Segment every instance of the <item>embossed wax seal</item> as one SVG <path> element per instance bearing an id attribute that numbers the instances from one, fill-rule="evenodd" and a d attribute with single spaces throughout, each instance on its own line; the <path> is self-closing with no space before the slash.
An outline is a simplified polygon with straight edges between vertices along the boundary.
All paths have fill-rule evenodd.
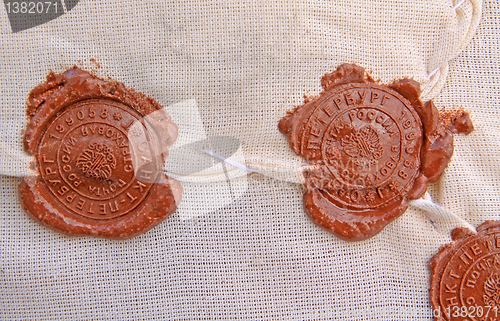
<path id="1" fill-rule="evenodd" d="M 157 102 L 115 81 L 105 81 L 75 67 L 61 74 L 50 73 L 46 82 L 33 89 L 29 96 L 27 113 L 30 120 L 25 133 L 24 142 L 25 150 L 35 156 L 39 177 L 25 177 L 19 188 L 20 200 L 25 210 L 39 222 L 64 233 L 75 235 L 91 235 L 112 238 L 129 238 L 147 231 L 174 212 L 183 190 L 176 181 L 167 177 L 163 171 L 164 158 L 168 153 L 167 147 L 173 143 L 177 136 L 177 127 Z"/>
<path id="2" fill-rule="evenodd" d="M 446 167 L 453 152 L 453 132 L 468 133 L 472 131 L 472 124 L 467 113 L 460 111 L 439 114 L 434 104 L 430 101 L 424 104 L 419 99 L 420 85 L 411 79 L 402 79 L 388 86 L 377 83 L 359 66 L 343 64 L 334 72 L 325 75 L 322 80 L 324 91 L 318 97 L 310 98 L 280 121 L 279 130 L 288 137 L 294 151 L 309 162 L 305 173 L 306 191 L 304 196 L 305 210 L 315 222 L 343 239 L 354 241 L 366 239 L 375 235 L 385 226 L 405 211 L 410 200 L 421 197 L 426 190 L 426 182 L 437 180 Z"/>
<path id="3" fill-rule="evenodd" d="M 437 254 L 430 260 L 431 276 L 430 298 L 433 309 L 433 314 L 436 320 L 500 320 L 500 221 L 486 221 L 477 228 L 477 234 L 465 228 L 458 228 L 452 231 L 453 243 L 443 246 Z"/>

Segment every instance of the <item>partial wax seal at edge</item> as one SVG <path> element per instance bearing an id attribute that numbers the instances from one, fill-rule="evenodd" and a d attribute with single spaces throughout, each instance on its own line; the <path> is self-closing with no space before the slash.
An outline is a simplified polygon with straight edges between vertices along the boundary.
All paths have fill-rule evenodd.
<path id="1" fill-rule="evenodd" d="M 429 266 L 431 273 L 429 294 L 435 321 L 468 320 L 498 320 L 500 316 L 500 221 L 486 221 L 478 227 L 475 232 L 465 228 L 456 228 L 450 233 L 454 242 L 442 246 L 429 262 Z"/>

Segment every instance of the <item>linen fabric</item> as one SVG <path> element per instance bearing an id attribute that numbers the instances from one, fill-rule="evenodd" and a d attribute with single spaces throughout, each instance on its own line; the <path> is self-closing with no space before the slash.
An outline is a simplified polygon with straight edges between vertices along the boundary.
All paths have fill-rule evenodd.
<path id="1" fill-rule="evenodd" d="M 5 8 L 0 6 L 0 289 L 0 320 L 363 320 L 432 320 L 432 312 L 428 298 L 429 276 L 427 262 L 440 246 L 451 241 L 449 230 L 459 226 L 473 229 L 487 219 L 498 219 L 500 199 L 499 143 L 500 115 L 500 63 L 499 38 L 500 5 L 494 1 L 407 0 L 205 1 L 83 1 L 56 19 L 33 28 L 12 34 Z M 23 152 L 22 139 L 27 122 L 25 107 L 29 91 L 44 80 L 49 71 L 62 72 L 76 64 L 100 77 L 116 79 L 159 101 L 179 127 L 179 137 L 165 165 L 166 172 L 180 181 L 185 191 L 177 212 L 154 229 L 131 240 L 121 241 L 65 236 L 37 224 L 22 211 L 16 189 L 23 176 L 34 174 L 29 165 L 33 158 Z M 374 78 L 387 83 L 406 76 L 422 83 L 422 100 L 433 99 L 439 109 L 463 108 L 470 111 L 476 130 L 468 136 L 455 136 L 455 155 L 440 181 L 428 186 L 428 193 L 378 235 L 366 241 L 351 243 L 340 240 L 314 224 L 305 214 L 302 201 L 301 169 L 303 160 L 293 152 L 276 126 L 287 111 L 302 103 L 303 96 L 319 94 L 321 76 L 345 62 L 364 66 Z M 224 150 L 224 143 L 212 150 L 244 166 L 240 169 L 201 152 L 196 143 L 216 137 L 233 137 L 238 145 Z M 201 169 L 200 163 L 213 162 Z"/>

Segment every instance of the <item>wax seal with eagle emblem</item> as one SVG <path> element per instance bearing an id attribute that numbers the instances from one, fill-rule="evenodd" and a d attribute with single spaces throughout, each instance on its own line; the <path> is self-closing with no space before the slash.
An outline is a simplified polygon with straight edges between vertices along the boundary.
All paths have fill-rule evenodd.
<path id="1" fill-rule="evenodd" d="M 279 121 L 279 130 L 287 136 L 294 151 L 306 159 L 304 204 L 306 211 L 315 222 L 343 239 L 354 241 L 366 239 L 373 236 L 389 223 L 405 211 L 410 200 L 421 197 L 426 190 L 426 183 L 436 181 L 446 168 L 453 152 L 453 134 L 458 132 L 469 133 L 472 129 L 472 124 L 467 113 L 460 111 L 440 114 L 431 100 L 425 103 L 420 100 L 420 84 L 410 79 L 402 79 L 386 86 L 375 81 L 360 66 L 343 64 L 334 72 L 325 75 L 322 79 L 323 92 L 318 97 L 306 98 L 305 103 Z"/>
<path id="2" fill-rule="evenodd" d="M 47 81 L 32 90 L 29 97 L 27 113 L 30 121 L 25 132 L 24 142 L 25 150 L 35 156 L 38 176 L 25 177 L 19 187 L 20 200 L 25 211 L 42 224 L 67 234 L 100 236 L 110 238 L 129 238 L 149 230 L 175 211 L 182 192 L 179 183 L 165 175 L 163 170 L 164 160 L 168 153 L 168 148 L 177 138 L 177 127 L 159 104 L 154 100 L 116 81 L 105 81 L 75 67 L 61 74 L 49 74 Z"/>

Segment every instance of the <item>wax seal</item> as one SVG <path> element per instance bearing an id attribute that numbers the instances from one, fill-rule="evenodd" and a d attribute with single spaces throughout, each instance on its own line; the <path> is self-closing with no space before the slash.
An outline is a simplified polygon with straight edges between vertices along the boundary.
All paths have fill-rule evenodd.
<path id="1" fill-rule="evenodd" d="M 467 113 L 460 111 L 439 114 L 434 104 L 430 101 L 424 104 L 419 98 L 420 88 L 418 83 L 409 79 L 403 79 L 387 85 L 377 83 L 359 66 L 343 64 L 334 72 L 325 75 L 322 80 L 324 91 L 317 97 L 306 99 L 305 103 L 283 118 L 279 124 L 279 130 L 289 138 L 292 149 L 307 160 L 308 164 L 305 173 L 306 191 L 304 196 L 305 210 L 314 221 L 343 239 L 355 241 L 370 238 L 407 209 L 409 200 L 421 197 L 426 190 L 427 182 L 437 180 L 446 167 L 453 152 L 453 133 L 460 132 L 467 133 L 472 131 L 472 124 Z"/>
<path id="2" fill-rule="evenodd" d="M 26 151 L 34 155 L 39 176 L 25 178 L 19 187 L 20 199 L 25 210 L 39 222 L 64 233 L 75 235 L 91 235 L 112 238 L 129 238 L 148 230 L 174 212 L 182 190 L 176 181 L 165 176 L 163 170 L 164 158 L 168 153 L 167 147 L 175 141 L 177 134 L 177 127 L 157 102 L 115 81 L 105 81 L 75 67 L 62 74 L 50 74 L 45 83 L 38 86 L 30 93 L 27 112 L 30 120 L 25 133 L 24 144 Z"/>
<path id="3" fill-rule="evenodd" d="M 453 243 L 443 246 L 439 251 L 430 261 L 431 277 L 430 298 L 433 309 L 434 320 L 500 320 L 500 221 L 486 221 L 477 228 L 477 234 L 465 228 L 458 228 L 452 231 Z"/>

